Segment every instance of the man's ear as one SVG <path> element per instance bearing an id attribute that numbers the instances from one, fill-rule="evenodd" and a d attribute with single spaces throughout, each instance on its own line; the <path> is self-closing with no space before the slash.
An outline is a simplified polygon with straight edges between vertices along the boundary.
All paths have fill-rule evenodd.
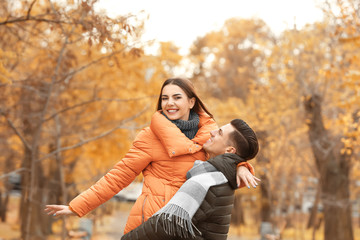
<path id="1" fill-rule="evenodd" d="M 227 146 L 229 147 L 226 147 L 225 153 L 234 153 L 235 155 L 236 151 L 236 148 L 232 146 Z"/>

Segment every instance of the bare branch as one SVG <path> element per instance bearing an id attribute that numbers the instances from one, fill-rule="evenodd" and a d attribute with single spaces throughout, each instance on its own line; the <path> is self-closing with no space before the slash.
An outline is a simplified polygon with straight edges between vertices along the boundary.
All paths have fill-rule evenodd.
<path id="1" fill-rule="evenodd" d="M 60 114 L 76 108 L 89 104 L 94 102 L 101 101 L 117 102 L 121 102 L 136 101 L 148 98 L 152 98 L 156 96 L 157 95 L 152 95 L 154 96 L 147 96 L 135 98 L 125 99 L 111 99 L 101 98 L 97 98 L 76 104 L 63 109 L 53 114 L 47 118 L 42 122 L 44 122 L 48 121 Z"/>
<path id="2" fill-rule="evenodd" d="M 34 0 L 30 5 L 30 6 L 27 13 L 27 19 L 31 18 L 30 17 L 30 15 L 33 5 L 35 4 L 36 0 Z"/>
<path id="3" fill-rule="evenodd" d="M 9 84 L 5 83 L 7 84 L 0 84 L 0 88 L 2 86 L 10 85 L 10 87 L 15 88 L 20 88 L 26 90 L 30 92 L 32 92 L 40 96 L 45 95 L 42 92 L 30 85 L 20 84 L 15 83 Z"/>
<path id="4" fill-rule="evenodd" d="M 146 106 L 143 110 L 129 118 L 125 119 L 117 126 L 101 134 L 88 139 L 82 141 L 76 144 L 69 146 L 57 149 L 54 151 L 37 160 L 36 162 L 39 162 L 49 158 L 55 155 L 60 152 L 77 148 L 83 145 L 93 141 L 97 140 L 106 136 L 110 134 L 116 130 L 124 127 L 124 124 L 135 119 L 141 115 L 148 109 L 149 109 L 149 106 Z"/>
<path id="5" fill-rule="evenodd" d="M 62 47 L 60 50 L 59 55 L 53 76 L 52 77 L 51 83 L 49 87 L 46 101 L 43 109 L 41 113 L 42 124 L 44 121 L 44 117 L 50 103 L 51 95 L 53 90 L 54 84 L 55 83 L 58 76 L 61 63 L 62 62 L 64 53 L 66 48 L 68 44 L 69 37 L 74 30 L 75 28 L 75 26 L 73 26 L 71 30 L 69 35 L 66 35 L 66 37 Z M 39 135 L 41 131 L 41 126 L 37 132 L 37 135 Z"/>
<path id="6" fill-rule="evenodd" d="M 2 175 L 0 175 L 0 179 L 6 178 L 7 177 L 15 173 L 20 172 L 27 170 L 29 170 L 25 168 L 21 168 L 16 170 L 15 170 Z"/>
<path id="7" fill-rule="evenodd" d="M 32 149 L 30 145 L 26 140 L 24 137 L 18 130 L 9 118 L 6 117 L 5 113 L 1 110 L 0 109 L 0 114 L 5 118 L 9 125 L 14 131 L 15 133 L 20 139 L 26 148 L 31 151 Z"/>
<path id="8" fill-rule="evenodd" d="M 61 79 L 60 80 L 55 83 L 58 83 L 64 81 L 64 80 L 69 78 L 78 73 L 91 66 L 98 63 L 103 60 L 111 57 L 115 55 L 123 52 L 126 48 L 125 47 L 122 49 L 111 53 L 111 54 L 104 56 L 101 57 L 82 66 L 77 69 L 74 70 L 70 72 Z"/>
<path id="9" fill-rule="evenodd" d="M 153 98 L 158 96 L 156 95 L 150 95 L 152 96 L 147 96 L 134 98 L 124 99 L 111 99 L 103 98 L 99 98 L 96 100 L 104 101 L 108 101 L 112 102 L 113 101 L 117 102 L 121 102 L 136 101 L 148 98 Z"/>
<path id="10" fill-rule="evenodd" d="M 92 99 L 92 100 L 87 101 L 79 103 L 80 104 L 76 104 L 72 106 L 70 106 L 59 111 L 53 114 L 49 117 L 43 120 L 43 122 L 44 122 L 48 121 L 52 119 L 58 115 L 62 113 L 70 110 L 79 107 L 89 104 L 96 101 L 96 99 Z"/>
<path id="11" fill-rule="evenodd" d="M 71 22 L 67 22 L 59 20 L 48 19 L 44 18 L 40 18 L 25 16 L 27 17 L 23 16 L 18 18 L 6 20 L 2 22 L 0 22 L 0 26 L 2 25 L 6 25 L 21 22 L 31 21 L 44 22 L 60 24 L 74 24 Z"/>

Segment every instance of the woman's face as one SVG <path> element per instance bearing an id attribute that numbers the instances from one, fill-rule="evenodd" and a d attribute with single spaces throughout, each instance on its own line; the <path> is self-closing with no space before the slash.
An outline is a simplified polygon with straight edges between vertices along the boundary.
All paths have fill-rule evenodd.
<path id="1" fill-rule="evenodd" d="M 164 113 L 170 120 L 179 120 L 177 119 L 186 120 L 186 122 L 189 118 L 190 109 L 194 106 L 195 102 L 195 98 L 193 98 L 189 99 L 186 94 L 179 86 L 171 84 L 168 84 L 163 88 L 161 96 L 161 106 Z"/>

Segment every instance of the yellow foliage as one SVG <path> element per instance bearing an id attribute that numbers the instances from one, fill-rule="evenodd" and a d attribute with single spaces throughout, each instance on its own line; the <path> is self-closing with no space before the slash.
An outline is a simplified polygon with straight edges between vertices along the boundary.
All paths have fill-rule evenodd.
<path id="1" fill-rule="evenodd" d="M 11 83 L 10 77 L 10 73 L 9 72 L 4 66 L 8 61 L 8 59 L 12 57 L 12 56 L 13 55 L 8 52 L 4 52 L 0 47 L 0 83 L 4 84 L 8 84 Z"/>

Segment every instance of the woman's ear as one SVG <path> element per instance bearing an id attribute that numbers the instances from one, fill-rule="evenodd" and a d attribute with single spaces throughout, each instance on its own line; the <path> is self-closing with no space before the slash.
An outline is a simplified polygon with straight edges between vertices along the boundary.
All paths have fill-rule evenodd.
<path id="1" fill-rule="evenodd" d="M 192 109 L 194 106 L 196 101 L 195 97 L 191 98 L 189 101 L 190 105 L 190 109 Z"/>
<path id="2" fill-rule="evenodd" d="M 236 148 L 232 146 L 227 146 L 229 147 L 226 147 L 225 153 L 234 153 L 235 155 L 236 151 Z"/>

